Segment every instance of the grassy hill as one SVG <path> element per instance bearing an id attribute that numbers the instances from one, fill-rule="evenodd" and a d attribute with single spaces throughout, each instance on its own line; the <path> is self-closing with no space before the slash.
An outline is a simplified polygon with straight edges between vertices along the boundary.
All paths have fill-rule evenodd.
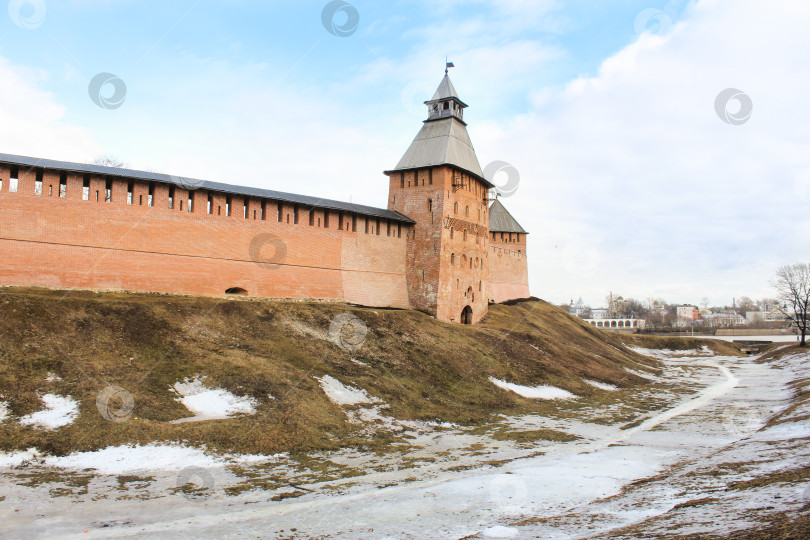
<path id="1" fill-rule="evenodd" d="M 372 437 L 362 437 L 343 409 L 328 399 L 315 377 L 330 375 L 345 384 L 360 388 L 389 405 L 385 413 L 399 419 L 442 420 L 466 425 L 484 423 L 497 414 L 542 413 L 552 402 L 526 399 L 491 384 L 489 376 L 527 386 L 549 384 L 585 397 L 603 392 L 582 379 L 604 382 L 623 388 L 649 383 L 623 368 L 656 372 L 657 363 L 624 347 L 636 338 L 599 331 L 544 301 L 534 299 L 493 306 L 481 325 L 465 326 L 440 322 L 418 311 L 374 309 L 341 304 L 53 290 L 0 288 L 0 401 L 7 401 L 10 415 L 0 426 L 0 450 L 36 448 L 54 454 L 92 450 L 112 445 L 158 441 L 181 441 L 221 451 L 259 453 L 354 446 L 374 449 L 388 444 L 396 435 L 377 430 Z M 255 399 L 258 404 L 256 415 L 179 424 L 168 421 L 190 416 L 171 390 L 172 384 L 197 375 L 206 375 L 205 384 Z M 16 419 L 42 409 L 41 396 L 47 393 L 69 396 L 79 402 L 79 417 L 71 424 L 52 431 L 21 425 Z M 134 397 L 134 416 L 118 424 L 104 419 L 96 408 L 97 395 L 108 385 L 123 387 Z M 357 350 L 344 350 L 329 337 L 330 323 L 345 312 L 363 320 L 368 332 Z M 696 340 L 642 338 L 639 344 L 683 348 L 694 347 Z M 717 342 L 712 347 L 733 354 L 732 348 Z"/>

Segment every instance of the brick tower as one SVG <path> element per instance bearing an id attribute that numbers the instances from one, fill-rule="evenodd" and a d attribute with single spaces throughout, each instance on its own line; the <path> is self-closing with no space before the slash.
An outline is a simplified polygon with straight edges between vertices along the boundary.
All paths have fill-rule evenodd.
<path id="1" fill-rule="evenodd" d="M 390 178 L 388 208 L 410 217 L 416 222 L 409 235 L 407 247 L 407 287 L 411 305 L 442 320 L 470 324 L 478 322 L 487 312 L 488 252 L 488 191 L 494 186 L 485 178 L 471 142 L 463 118 L 466 105 L 458 96 L 445 69 L 445 74 L 433 97 L 427 102 L 428 118 L 395 168 L 384 173 Z"/>

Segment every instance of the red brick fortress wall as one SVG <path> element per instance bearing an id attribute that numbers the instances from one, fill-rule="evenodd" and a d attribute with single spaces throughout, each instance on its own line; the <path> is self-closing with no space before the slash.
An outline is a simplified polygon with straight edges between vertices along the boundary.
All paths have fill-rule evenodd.
<path id="1" fill-rule="evenodd" d="M 43 170 L 41 194 L 35 194 L 37 171 L 19 166 L 17 192 L 10 192 L 10 166 L 0 164 L 0 251 L 0 284 L 9 285 L 134 290 L 221 296 L 230 288 L 244 289 L 250 296 L 344 300 L 365 305 L 410 308 L 406 285 L 406 242 L 410 225 L 361 215 L 203 190 L 188 190 L 166 184 Z M 107 185 L 111 187 L 112 199 L 105 203 Z M 65 197 L 60 197 L 60 181 L 64 180 Z"/>
<path id="2" fill-rule="evenodd" d="M 489 251 L 489 279 L 488 288 L 490 301 L 498 303 L 513 299 L 530 297 L 528 282 L 528 271 L 526 249 L 526 234 L 490 232 Z"/>

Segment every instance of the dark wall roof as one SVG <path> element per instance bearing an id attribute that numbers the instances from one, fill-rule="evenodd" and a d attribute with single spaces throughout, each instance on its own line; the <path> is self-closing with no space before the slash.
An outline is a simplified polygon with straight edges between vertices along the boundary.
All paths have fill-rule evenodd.
<path id="1" fill-rule="evenodd" d="M 19 166 L 85 173 L 172 184 L 182 188 L 191 190 L 200 189 L 237 195 L 268 199 L 328 209 L 350 212 L 408 223 L 415 223 L 412 219 L 398 212 L 379 208 L 321 198 L 209 181 L 145 171 L 141 171 L 123 168 L 61 161 L 0 153 L 0 163 Z"/>
<path id="2" fill-rule="evenodd" d="M 502 232 L 521 233 L 528 234 L 511 215 L 497 198 L 489 208 L 489 232 Z"/>

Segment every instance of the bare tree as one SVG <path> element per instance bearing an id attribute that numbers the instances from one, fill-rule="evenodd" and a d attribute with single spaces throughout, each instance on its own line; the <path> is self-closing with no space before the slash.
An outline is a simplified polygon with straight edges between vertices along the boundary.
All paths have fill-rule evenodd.
<path id="1" fill-rule="evenodd" d="M 746 296 L 742 296 L 737 302 L 737 311 L 740 315 L 744 316 L 748 312 L 756 310 L 756 304 L 751 298 Z"/>
<path id="2" fill-rule="evenodd" d="M 123 161 L 114 156 L 110 155 L 103 155 L 98 157 L 93 160 L 93 164 L 98 165 L 110 167 L 124 168 L 128 165 Z"/>
<path id="3" fill-rule="evenodd" d="M 771 283 L 777 292 L 777 297 L 780 302 L 778 309 L 786 318 L 796 325 L 801 335 L 800 346 L 806 346 L 805 337 L 808 325 L 808 303 L 810 299 L 810 264 L 799 263 L 780 267 L 776 273 L 776 279 Z"/>

